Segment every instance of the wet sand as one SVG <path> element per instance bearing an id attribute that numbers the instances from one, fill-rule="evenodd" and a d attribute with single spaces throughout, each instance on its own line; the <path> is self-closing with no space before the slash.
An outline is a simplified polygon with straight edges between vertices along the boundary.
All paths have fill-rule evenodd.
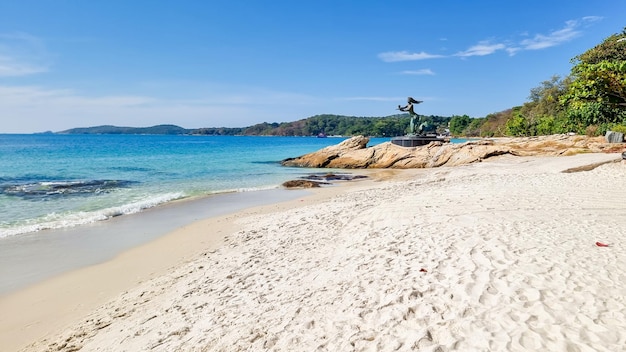
<path id="1" fill-rule="evenodd" d="M 232 213 L 245 208 L 280 202 L 303 196 L 307 191 L 276 189 L 251 192 L 231 193 L 208 196 L 201 198 L 181 200 L 147 210 L 140 213 L 116 217 L 108 220 L 66 229 L 43 231 L 0 239 L 0 267 L 2 271 L 0 286 L 0 296 L 63 273 L 104 262 L 127 250 L 146 243 L 186 225 L 202 219 Z"/>

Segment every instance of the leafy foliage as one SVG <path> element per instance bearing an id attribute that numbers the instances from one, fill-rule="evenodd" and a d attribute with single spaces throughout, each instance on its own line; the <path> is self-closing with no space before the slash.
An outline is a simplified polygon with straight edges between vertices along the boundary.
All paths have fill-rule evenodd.
<path id="1" fill-rule="evenodd" d="M 479 129 L 479 134 L 476 136 L 484 137 L 504 136 L 506 128 L 505 126 L 506 122 L 510 119 L 513 109 L 509 109 L 504 111 L 492 114 L 487 115 L 483 121 Z"/>
<path id="2" fill-rule="evenodd" d="M 520 109 L 516 109 L 513 113 L 513 115 L 506 123 L 506 134 L 512 136 L 525 136 L 530 134 L 530 124 L 527 118 L 522 114 Z"/>
<path id="3" fill-rule="evenodd" d="M 626 26 L 621 33 L 611 35 L 595 47 L 572 59 L 573 64 L 583 63 L 592 64 L 597 64 L 603 61 L 626 61 L 626 40 L 623 39 L 626 37 Z"/>
<path id="4" fill-rule="evenodd" d="M 460 135 L 464 133 L 464 131 L 469 125 L 471 121 L 470 117 L 468 115 L 464 115 L 460 116 L 456 115 L 451 118 L 450 123 L 450 133 L 454 134 L 455 135 Z"/>
<path id="5" fill-rule="evenodd" d="M 171 125 L 164 125 L 142 128 L 107 126 L 71 129 L 59 133 L 104 134 L 184 134 L 207 135 L 255 135 L 278 136 L 316 136 L 320 134 L 349 136 L 356 135 L 377 136 L 382 137 L 404 135 L 409 125 L 410 118 L 408 114 L 395 115 L 384 117 L 360 117 L 325 114 L 327 115 L 318 115 L 305 119 L 292 122 L 278 123 L 270 123 L 266 122 L 243 128 L 229 128 L 221 127 L 189 129 Z M 444 132 L 450 120 L 450 117 L 430 116 L 428 117 L 438 128 L 438 132 Z"/>
<path id="6" fill-rule="evenodd" d="M 531 89 L 528 101 L 520 107 L 494 114 L 489 115 L 484 119 L 475 119 L 459 133 L 455 120 L 451 122 L 451 132 L 471 136 L 497 136 L 501 135 L 526 136 L 572 132 L 600 135 L 610 129 L 615 129 L 626 125 L 626 27 L 622 33 L 612 35 L 596 46 L 572 59 L 574 65 L 569 76 L 562 78 L 555 76 L 541 83 L 538 87 Z"/>
<path id="7" fill-rule="evenodd" d="M 565 111 L 559 100 L 562 95 L 567 91 L 571 83 L 569 77 L 562 79 L 558 76 L 554 76 L 549 80 L 543 81 L 540 86 L 533 88 L 530 92 L 529 101 L 521 107 L 520 112 L 531 124 L 535 124 L 543 117 L 554 117 Z"/>
<path id="8" fill-rule="evenodd" d="M 572 125 L 580 128 L 592 125 L 607 125 L 613 123 L 626 123 L 626 29 L 620 34 L 612 35 L 600 44 L 577 57 L 572 61 L 577 64 L 571 70 L 572 81 L 566 93 L 562 95 L 560 100 L 567 110 L 567 115 Z"/>
<path id="9" fill-rule="evenodd" d="M 626 122 L 626 61 L 617 62 L 601 61 L 600 63 L 594 64 L 581 63 L 574 68 L 576 78 L 572 83 L 567 93 L 561 97 L 561 101 L 569 107 L 569 115 L 571 119 L 583 125 Z M 624 49 L 626 52 L 626 41 Z"/>

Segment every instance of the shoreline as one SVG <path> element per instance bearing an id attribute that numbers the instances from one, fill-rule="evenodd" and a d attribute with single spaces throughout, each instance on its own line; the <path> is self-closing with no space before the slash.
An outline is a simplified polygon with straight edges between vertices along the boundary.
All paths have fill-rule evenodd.
<path id="1" fill-rule="evenodd" d="M 69 271 L 104 262 L 129 249 L 142 245 L 190 223 L 206 218 L 218 216 L 238 211 L 245 208 L 285 201 L 302 195 L 302 191 L 276 188 L 265 190 L 212 194 L 200 197 L 180 199 L 138 212 L 91 223 L 67 228 L 46 230 L 7 237 L 0 239 L 1 244 L 0 265 L 5 272 L 0 287 L 0 296 L 7 294 L 49 278 Z"/>
<path id="2" fill-rule="evenodd" d="M 214 250 L 221 245 L 224 237 L 237 229 L 236 218 L 282 211 L 330 197 L 343 187 L 353 187 L 360 183 L 377 181 L 373 175 L 380 173 L 385 176 L 384 170 L 357 170 L 371 177 L 354 181 L 345 181 L 315 189 L 277 189 L 226 193 L 193 199 L 180 200 L 139 213 L 70 229 L 49 231 L 59 233 L 69 232 L 75 241 L 76 234 L 90 227 L 96 227 L 106 232 L 111 232 L 118 228 L 129 230 L 124 224 L 130 222 L 130 228 L 138 231 L 137 226 L 149 227 L 148 237 L 145 232 L 133 243 L 127 243 L 113 252 L 107 252 L 94 262 L 88 263 L 83 262 L 64 267 L 61 271 L 49 273 L 31 282 L 20 282 L 15 288 L 0 292 L 0 341 L 11 350 L 25 347 L 28 343 L 42 338 L 64 325 L 77 319 L 123 292 L 166 273 L 170 270 L 187 262 L 204 252 Z M 164 215 L 169 218 L 183 215 L 183 219 L 178 219 L 173 229 L 156 229 L 150 220 Z M 208 212 L 200 210 L 207 203 L 222 207 Z M 100 237 L 103 231 L 97 231 L 92 234 Z M 192 212 L 186 216 L 180 212 Z M 277 192 L 283 193 L 279 198 Z"/>
<path id="3" fill-rule="evenodd" d="M 481 163 L 434 169 L 370 170 L 378 175 L 368 180 L 313 190 L 312 194 L 286 202 L 263 206 L 195 222 L 106 262 L 62 276 L 0 299 L 0 338 L 15 349 L 29 344 L 26 352 L 53 348 L 64 351 L 83 346 L 88 350 L 154 350 L 311 349 L 318 347 L 329 350 L 395 348 L 528 350 L 601 346 L 607 349 L 626 343 L 626 303 L 615 297 L 626 292 L 625 255 L 620 240 L 625 226 L 622 203 L 612 203 L 611 198 L 626 196 L 621 186 L 626 167 L 615 154 L 583 154 L 570 157 L 497 157 Z M 596 163 L 610 163 L 595 170 L 566 174 L 561 171 Z M 593 246 L 595 240 L 610 243 L 609 249 Z"/>

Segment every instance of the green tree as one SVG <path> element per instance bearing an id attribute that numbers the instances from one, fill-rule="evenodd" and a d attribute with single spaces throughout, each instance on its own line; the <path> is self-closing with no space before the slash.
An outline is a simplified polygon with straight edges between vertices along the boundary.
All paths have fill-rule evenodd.
<path id="1" fill-rule="evenodd" d="M 450 131 L 451 134 L 456 135 L 462 135 L 464 131 L 469 125 L 471 121 L 470 117 L 468 115 L 464 115 L 460 116 L 456 115 L 450 119 L 449 127 Z"/>
<path id="2" fill-rule="evenodd" d="M 507 121 L 506 126 L 506 134 L 510 136 L 526 136 L 530 135 L 530 128 L 528 120 L 524 116 L 521 112 L 521 109 L 515 109 L 512 113 L 511 118 Z"/>
<path id="3" fill-rule="evenodd" d="M 560 97 L 566 93 L 571 83 L 569 77 L 562 79 L 558 76 L 555 75 L 549 80 L 542 82 L 540 86 L 531 89 L 530 96 L 528 97 L 529 101 L 522 106 L 520 113 L 528 120 L 530 124 L 536 124 L 538 119 L 545 117 L 550 117 L 554 118 L 564 110 L 563 106 L 560 102 Z"/>
<path id="4" fill-rule="evenodd" d="M 479 136 L 483 136 L 482 129 L 482 127 L 486 120 L 486 118 L 474 118 L 470 120 L 470 124 L 465 129 L 463 134 L 467 136 L 473 136 L 477 137 Z"/>
<path id="5" fill-rule="evenodd" d="M 626 52 L 625 47 L 626 43 L 626 26 L 621 33 L 614 34 L 605 39 L 602 43 L 580 55 L 571 60 L 573 64 L 583 63 L 592 64 L 596 64 L 605 61 L 626 61 Z"/>
<path id="6" fill-rule="evenodd" d="M 570 124 L 580 129 L 590 125 L 607 125 L 611 123 L 626 123 L 626 29 L 620 34 L 614 34 L 597 46 L 578 56 L 573 60 L 576 64 L 571 71 L 572 81 L 566 94 L 562 95 L 560 101 L 567 107 L 567 115 L 570 120 Z"/>

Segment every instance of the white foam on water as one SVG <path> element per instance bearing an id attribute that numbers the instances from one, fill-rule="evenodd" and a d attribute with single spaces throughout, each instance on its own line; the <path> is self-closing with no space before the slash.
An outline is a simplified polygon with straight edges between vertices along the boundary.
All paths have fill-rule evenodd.
<path id="1" fill-rule="evenodd" d="M 0 228 L 0 238 L 45 230 L 67 228 L 107 220 L 114 217 L 137 213 L 142 211 L 171 201 L 180 199 L 186 196 L 182 193 L 167 193 L 156 196 L 149 197 L 140 201 L 90 212 L 54 213 L 48 214 L 42 218 L 28 221 L 29 223 L 8 228 Z"/>

